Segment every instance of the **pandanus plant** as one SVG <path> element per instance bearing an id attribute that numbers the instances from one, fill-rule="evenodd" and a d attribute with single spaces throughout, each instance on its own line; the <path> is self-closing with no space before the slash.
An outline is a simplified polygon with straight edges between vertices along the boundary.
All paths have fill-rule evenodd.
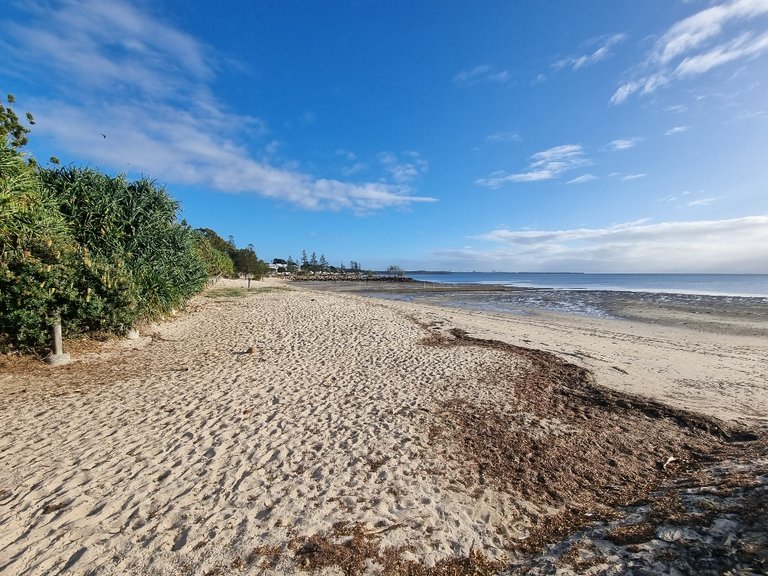
<path id="1" fill-rule="evenodd" d="M 41 187 L 40 178 L 33 165 L 29 164 L 21 153 L 11 148 L 4 141 L 0 143 L 0 346 L 21 344 L 25 347 L 39 348 L 46 346 L 50 338 L 50 324 L 70 297 L 73 286 L 71 275 L 72 260 L 77 251 L 77 246 L 69 231 L 65 218 L 59 213 L 55 200 Z"/>
<path id="2" fill-rule="evenodd" d="M 17 150 L 26 144 L 29 130 L 10 107 L 0 106 L 0 349 L 13 348 L 43 351 L 49 344 L 52 319 L 61 318 L 66 336 L 90 331 L 125 332 L 141 319 L 153 319 L 182 305 L 189 297 L 203 288 L 207 280 L 207 271 L 200 245 L 202 237 L 177 219 L 178 205 L 161 186 L 146 178 L 131 183 L 123 176 L 113 177 L 90 168 L 43 168 Z M 16 101 L 9 94 L 7 101 L 11 105 Z M 29 113 L 27 119 L 30 125 L 35 122 Z M 58 160 L 52 157 L 51 163 L 58 166 Z"/>
<path id="3" fill-rule="evenodd" d="M 203 288 L 208 277 L 199 247 L 200 236 L 177 220 L 178 205 L 163 188 L 146 178 L 131 183 L 122 176 L 112 177 L 90 168 L 38 168 L 25 161 L 20 152 L 0 144 L 0 333 L 0 346 L 44 350 L 50 339 L 50 321 L 60 315 L 66 336 L 90 331 L 125 332 L 138 321 L 153 319 L 183 305 L 188 298 Z"/>

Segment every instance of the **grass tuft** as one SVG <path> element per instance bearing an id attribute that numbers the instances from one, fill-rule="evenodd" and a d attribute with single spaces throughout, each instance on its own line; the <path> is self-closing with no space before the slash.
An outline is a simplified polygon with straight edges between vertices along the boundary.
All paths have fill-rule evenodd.
<path id="1" fill-rule="evenodd" d="M 255 288 L 233 287 L 228 287 L 226 288 L 214 288 L 209 290 L 204 293 L 204 296 L 212 299 L 243 298 L 250 295 L 261 293 L 266 293 L 283 290 L 290 290 L 290 288 L 284 287 L 259 287 Z"/>

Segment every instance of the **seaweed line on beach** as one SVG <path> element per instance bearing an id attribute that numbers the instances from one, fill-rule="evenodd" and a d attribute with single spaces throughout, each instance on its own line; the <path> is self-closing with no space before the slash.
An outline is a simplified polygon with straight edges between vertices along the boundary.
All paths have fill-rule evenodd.
<path id="1" fill-rule="evenodd" d="M 463 484 L 481 490 L 486 484 L 503 491 L 520 494 L 524 499 L 559 508 L 561 513 L 539 519 L 523 540 L 508 542 L 508 549 L 520 555 L 510 566 L 527 567 L 532 558 L 553 543 L 567 541 L 569 536 L 593 524 L 615 525 L 608 537 L 619 544 L 631 545 L 656 539 L 659 526 L 669 522 L 706 524 L 715 520 L 713 514 L 680 514 L 680 486 L 671 486 L 675 479 L 685 478 L 685 490 L 719 482 L 731 484 L 733 490 L 748 491 L 747 501 L 720 507 L 742 518 L 747 526 L 757 523 L 750 512 L 756 504 L 765 508 L 765 491 L 756 493 L 754 479 L 767 471 L 754 463 L 768 454 L 765 439 L 756 433 L 731 426 L 717 419 L 668 406 L 652 400 L 611 390 L 597 384 L 590 372 L 550 353 L 470 336 L 457 327 L 444 332 L 439 325 L 427 325 L 411 317 L 428 332 L 422 343 L 429 346 L 483 346 L 503 351 L 528 363 L 523 369 L 498 369 L 479 376 L 489 381 L 503 379 L 514 382 L 515 393 L 504 406 L 481 404 L 457 397 L 439 401 L 438 421 L 432 425 L 431 438 L 447 458 L 461 465 Z M 726 470 L 719 477 L 703 471 L 725 461 L 750 463 L 749 472 L 733 475 Z M 647 503 L 652 511 L 643 522 L 632 525 L 618 524 L 631 507 Z M 546 422 L 561 422 L 560 433 L 547 432 Z M 764 567 L 765 558 L 754 555 L 756 568 Z M 765 526 L 757 540 L 765 542 Z M 563 553 L 563 562 L 577 561 Z M 698 550 L 699 555 L 707 556 L 708 550 Z"/>

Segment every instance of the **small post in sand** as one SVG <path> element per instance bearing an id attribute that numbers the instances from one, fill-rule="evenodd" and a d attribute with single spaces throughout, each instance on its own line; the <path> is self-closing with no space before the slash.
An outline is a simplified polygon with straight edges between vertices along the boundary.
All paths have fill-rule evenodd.
<path id="1" fill-rule="evenodd" d="M 65 364 L 71 361 L 69 354 L 63 352 L 61 320 L 59 316 L 57 316 L 53 326 L 54 348 L 54 353 L 47 356 L 45 360 L 50 365 L 55 366 Z"/>

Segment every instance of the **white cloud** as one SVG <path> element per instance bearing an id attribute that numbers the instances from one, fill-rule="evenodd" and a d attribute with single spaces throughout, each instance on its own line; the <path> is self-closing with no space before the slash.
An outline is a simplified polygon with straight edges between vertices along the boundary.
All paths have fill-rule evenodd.
<path id="1" fill-rule="evenodd" d="M 756 36 L 752 34 L 745 34 L 729 42 L 715 47 L 707 52 L 693 56 L 687 57 L 678 64 L 675 72 L 681 76 L 690 76 L 702 74 L 718 66 L 747 57 L 758 55 L 768 49 L 768 33 L 760 36 Z"/>
<path id="2" fill-rule="evenodd" d="M 764 0 L 733 0 L 703 10 L 674 24 L 656 43 L 651 59 L 662 64 L 666 64 L 701 47 L 711 40 L 716 39 L 721 35 L 725 26 L 737 22 L 750 20 L 768 13 L 768 2 Z"/>
<path id="3" fill-rule="evenodd" d="M 584 183 L 595 180 L 599 179 L 598 177 L 592 174 L 585 174 L 572 179 L 568 181 L 567 184 L 577 184 Z"/>
<path id="4" fill-rule="evenodd" d="M 402 154 L 404 158 L 400 158 L 392 152 L 383 152 L 378 155 L 378 159 L 381 164 L 394 181 L 399 184 L 406 184 L 412 182 L 428 171 L 428 162 L 422 158 L 418 152 L 413 151 L 409 151 Z"/>
<path id="5" fill-rule="evenodd" d="M 697 272 L 768 273 L 768 215 L 719 220 L 653 223 L 643 220 L 599 228 L 580 228 L 550 231 L 544 230 L 494 230 L 472 239 L 502 244 L 502 248 L 463 250 L 443 250 L 435 254 L 438 259 L 456 269 L 494 269 L 544 271 L 620 272 Z"/>
<path id="6" fill-rule="evenodd" d="M 461 71 L 455 75 L 452 81 L 456 86 L 467 87 L 483 83 L 506 83 L 510 77 L 509 70 L 498 70 L 493 65 L 485 64 L 476 67 L 470 70 Z"/>
<path id="7" fill-rule="evenodd" d="M 765 17 L 768 13 L 768 0 L 732 0 L 702 10 L 674 24 L 658 39 L 642 67 L 645 72 L 621 85 L 612 96 L 611 103 L 620 104 L 634 94 L 650 94 L 662 86 L 681 78 L 701 75 L 717 67 L 733 62 L 759 56 L 768 50 L 768 33 L 758 33 L 765 29 Z M 754 23 L 755 31 L 748 28 Z M 763 22 L 754 22 L 762 17 Z"/>
<path id="8" fill-rule="evenodd" d="M 665 135 L 670 136 L 682 133 L 687 131 L 691 128 L 688 126 L 675 126 L 675 127 L 668 129 L 665 133 Z"/>
<path id="9" fill-rule="evenodd" d="M 32 61 L 55 72 L 72 78 L 79 88 L 131 90 L 144 96 L 165 97 L 191 96 L 185 91 L 194 87 L 193 95 L 199 96 L 200 83 L 213 79 L 216 59 L 212 51 L 191 36 L 162 23 L 125 1 L 103 2 L 96 0 L 83 0 L 79 2 L 55 2 L 44 7 L 25 5 L 33 18 L 25 24 L 9 23 L 4 48 L 18 57 L 20 61 Z"/>
<path id="10" fill-rule="evenodd" d="M 265 145 L 263 149 L 266 154 L 270 156 L 276 154 L 282 144 L 279 140 L 272 140 Z"/>
<path id="11" fill-rule="evenodd" d="M 20 3 L 30 13 L 26 22 L 3 24 L 0 46 L 18 73 L 43 75 L 57 94 L 33 103 L 37 120 L 36 132 L 51 137 L 58 147 L 102 167 L 147 174 L 171 184 L 197 185 L 228 193 L 252 193 L 298 205 L 307 209 L 347 209 L 359 213 L 435 200 L 414 195 L 405 178 L 394 175 L 383 182 L 343 182 L 300 172 L 293 163 L 277 167 L 255 157 L 243 143 L 246 137 L 263 137 L 268 130 L 259 118 L 232 113 L 214 96 L 213 87 L 220 62 L 214 51 L 191 36 L 159 21 L 155 16 L 126 1 L 83 0 L 78 2 L 55 1 L 42 8 Z M 268 154 L 277 150 L 273 140 L 258 147 Z M 303 112 L 300 119 L 307 124 L 315 120 L 311 112 Z"/>
<path id="12" fill-rule="evenodd" d="M 630 181 L 640 179 L 645 177 L 647 173 L 636 173 L 634 174 L 628 174 L 623 176 L 622 179 L 624 181 Z"/>
<path id="13" fill-rule="evenodd" d="M 518 132 L 514 131 L 507 131 L 505 132 L 497 132 L 486 136 L 486 141 L 491 142 L 518 142 L 522 140 Z"/>
<path id="14" fill-rule="evenodd" d="M 552 65 L 554 69 L 570 68 L 574 70 L 578 70 L 589 66 L 603 60 L 610 55 L 613 47 L 626 39 L 626 34 L 615 34 L 601 39 L 600 38 L 598 47 L 589 53 L 576 56 L 570 56 L 559 60 Z"/>
<path id="15" fill-rule="evenodd" d="M 528 171 L 510 174 L 504 171 L 496 172 L 475 182 L 479 185 L 497 189 L 507 183 L 533 182 L 554 179 L 571 170 L 589 165 L 589 161 L 585 156 L 582 146 L 569 144 L 555 147 L 533 154 L 530 158 Z"/>
<path id="16" fill-rule="evenodd" d="M 631 81 L 622 85 L 615 91 L 610 100 L 611 104 L 619 104 L 624 102 L 641 88 L 642 84 L 636 81 Z"/>
<path id="17" fill-rule="evenodd" d="M 702 206 L 706 206 L 711 204 L 721 199 L 720 197 L 709 197 L 687 202 L 687 206 L 691 207 Z"/>
<path id="18" fill-rule="evenodd" d="M 342 167 L 341 171 L 346 177 L 350 177 L 364 172 L 369 169 L 368 163 L 360 162 L 355 162 L 346 166 Z"/>
<path id="19" fill-rule="evenodd" d="M 493 188 L 498 188 L 508 183 L 513 183 L 532 182 L 554 179 L 558 174 L 548 170 L 538 170 L 529 172 L 509 174 L 505 172 L 495 172 L 487 178 L 479 179 L 475 182 L 479 185 Z"/>
<path id="20" fill-rule="evenodd" d="M 557 146 L 535 154 L 531 156 L 531 166 L 535 168 L 543 168 L 550 169 L 554 171 L 560 171 L 573 168 L 584 165 L 588 163 L 584 157 L 584 152 L 581 145 L 568 144 Z"/>
<path id="21" fill-rule="evenodd" d="M 617 151 L 629 149 L 635 147 L 638 143 L 642 141 L 642 138 L 636 137 L 631 138 L 619 139 L 613 141 L 608 144 L 607 149 L 610 151 Z"/>
<path id="22" fill-rule="evenodd" d="M 304 111 L 299 115 L 298 120 L 299 124 L 303 126 L 311 126 L 315 124 L 317 119 L 316 115 L 310 111 Z"/>

